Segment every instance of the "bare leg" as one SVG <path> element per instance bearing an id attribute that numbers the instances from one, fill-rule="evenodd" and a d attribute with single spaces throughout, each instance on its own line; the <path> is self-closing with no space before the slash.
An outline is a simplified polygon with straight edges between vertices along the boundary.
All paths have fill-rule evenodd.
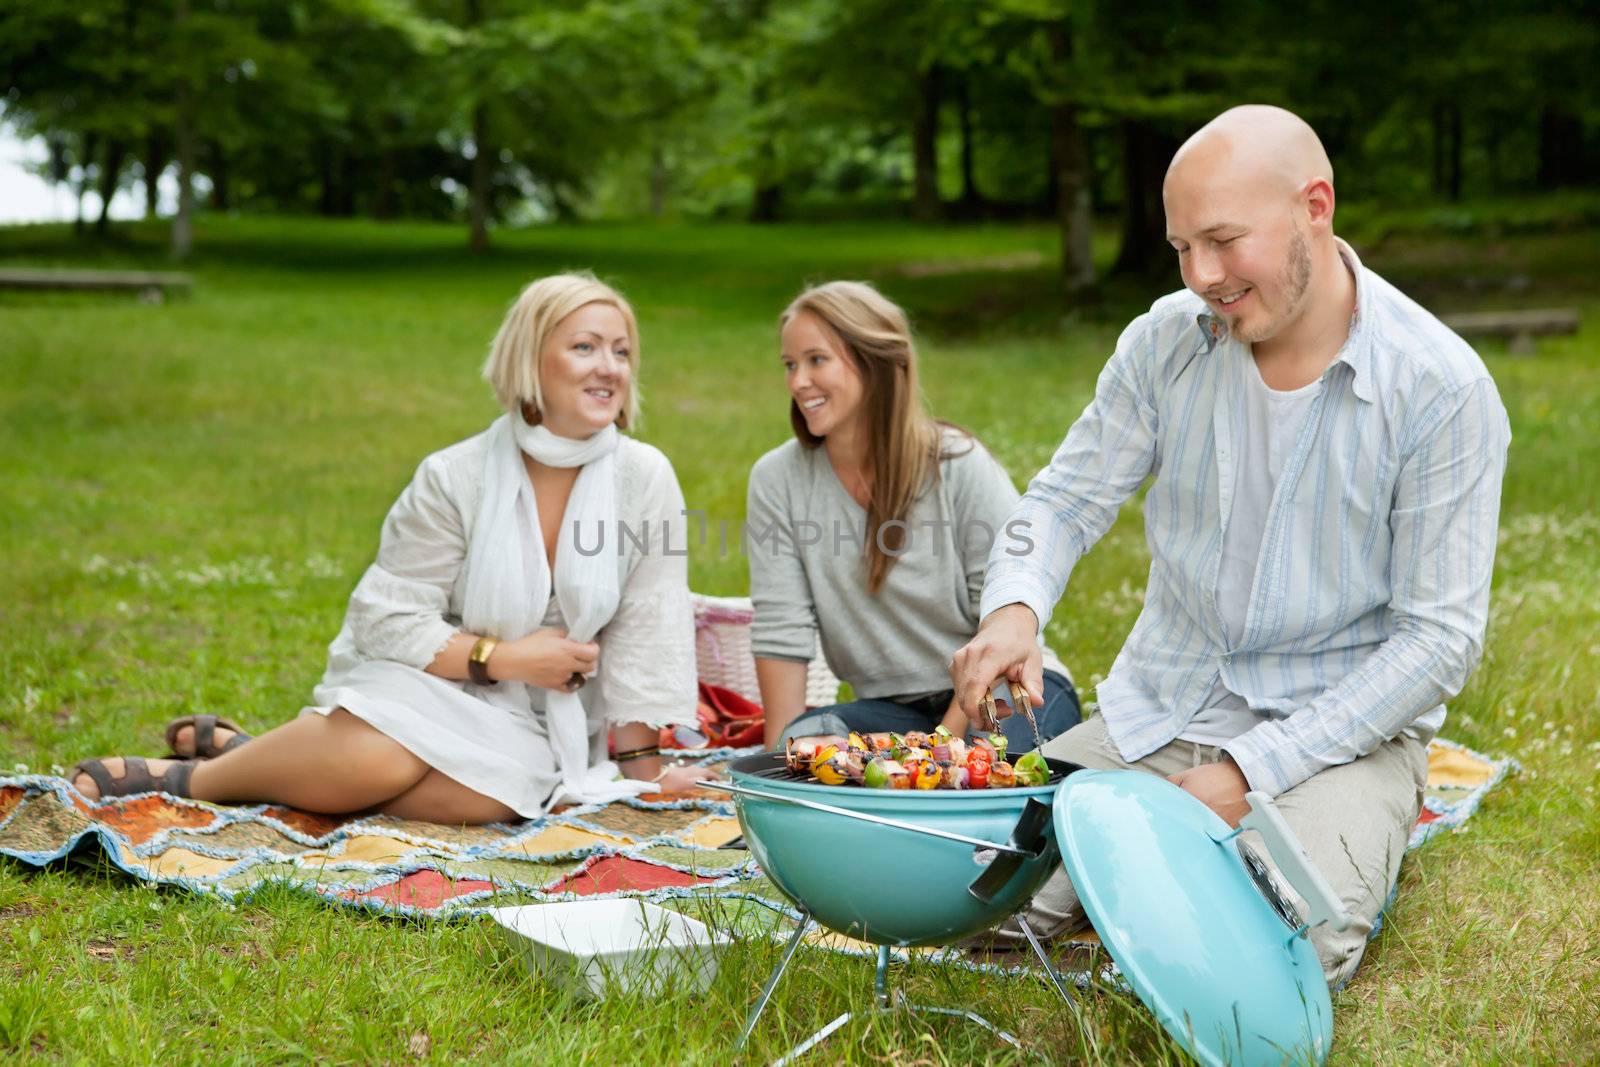
<path id="1" fill-rule="evenodd" d="M 247 745 L 195 766 L 189 789 L 195 798 L 222 803 L 271 802 L 323 813 L 347 813 L 377 806 L 408 791 L 428 775 L 430 768 L 406 748 L 342 708 L 326 716 L 306 714 L 265 733 Z M 85 796 L 98 796 L 91 779 L 81 774 L 74 783 Z M 150 760 L 150 770 L 157 776 L 169 765 L 167 760 Z M 121 775 L 120 759 L 107 760 L 107 771 L 116 777 Z"/>
<path id="2" fill-rule="evenodd" d="M 477 792 L 436 770 L 431 770 L 409 790 L 381 805 L 380 812 L 398 817 L 454 825 L 474 824 L 520 820 L 518 813 L 500 802 Z"/>

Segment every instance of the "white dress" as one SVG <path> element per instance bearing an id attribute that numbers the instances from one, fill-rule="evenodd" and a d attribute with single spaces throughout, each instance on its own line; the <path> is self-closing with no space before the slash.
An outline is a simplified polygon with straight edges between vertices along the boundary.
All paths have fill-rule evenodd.
<path id="1" fill-rule="evenodd" d="M 400 743 L 431 767 L 529 818 L 544 814 L 560 781 L 547 737 L 541 688 L 526 687 L 532 699 L 526 713 L 508 712 L 476 696 L 477 686 L 429 675 L 424 669 L 461 628 L 466 554 L 482 496 L 487 433 L 481 433 L 426 458 L 385 519 L 378 555 L 351 595 L 343 628 L 330 647 L 327 669 L 304 713 L 326 714 L 341 706 Z M 620 601 L 615 614 L 595 638 L 600 648 L 597 671 L 579 694 L 588 716 L 591 764 L 605 759 L 608 727 L 615 724 L 693 725 L 697 717 L 693 619 L 687 582 L 687 524 L 682 494 L 669 460 L 656 448 L 623 436 L 615 453 L 617 524 L 598 537 L 585 530 L 581 549 L 615 555 L 619 568 Z M 543 626 L 566 628 L 553 595 L 546 608 Z"/>

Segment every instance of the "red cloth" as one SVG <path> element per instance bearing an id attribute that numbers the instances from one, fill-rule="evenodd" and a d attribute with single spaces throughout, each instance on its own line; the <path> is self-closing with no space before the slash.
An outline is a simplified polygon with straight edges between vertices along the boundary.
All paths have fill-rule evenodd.
<path id="1" fill-rule="evenodd" d="M 760 705 L 729 689 L 699 682 L 698 724 L 694 730 L 684 727 L 666 727 L 661 730 L 659 744 L 664 749 L 696 749 L 759 746 L 764 741 L 764 712 Z"/>
<path id="2" fill-rule="evenodd" d="M 701 682 L 699 686 L 699 714 L 700 732 L 707 737 L 705 747 L 748 747 L 762 744 L 764 737 L 764 711 L 760 705 L 731 690 Z"/>
<path id="3" fill-rule="evenodd" d="M 638 860 L 625 856 L 614 855 L 603 857 L 584 866 L 551 888 L 549 892 L 569 892 L 582 896 L 623 891 L 646 891 L 670 886 L 685 887 L 716 881 L 716 877 L 700 877 L 671 868 Z"/>
<path id="4" fill-rule="evenodd" d="M 408 874 L 392 883 L 369 890 L 348 890 L 338 895 L 345 899 L 357 901 L 364 899 L 395 903 L 426 910 L 437 908 L 446 900 L 469 893 L 493 889 L 494 885 L 489 881 L 466 879 L 457 881 L 451 880 L 435 870 L 425 869 Z"/>

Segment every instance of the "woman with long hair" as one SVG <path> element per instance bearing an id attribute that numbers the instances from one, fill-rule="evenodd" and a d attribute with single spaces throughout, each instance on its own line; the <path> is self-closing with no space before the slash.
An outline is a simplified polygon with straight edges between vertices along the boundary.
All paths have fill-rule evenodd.
<path id="1" fill-rule="evenodd" d="M 90 799 L 153 790 L 222 803 L 271 802 L 324 813 L 371 811 L 442 823 L 478 823 L 538 816 L 559 803 L 589 803 L 689 784 L 693 772 L 662 772 L 656 745 L 659 727 L 696 722 L 693 631 L 684 557 L 664 550 L 687 539 L 683 500 L 672 466 L 659 451 L 618 432 L 637 422 L 639 341 L 634 312 L 619 293 L 588 275 L 567 273 L 532 282 L 508 311 L 483 371 L 504 411 L 487 430 L 425 458 L 384 522 L 377 558 L 355 588 L 321 683 L 301 716 L 253 739 L 213 714 L 184 716 L 167 729 L 175 759 L 112 758 L 85 760 L 74 769 L 74 785 Z M 647 536 L 620 537 L 619 524 Z M 608 759 L 608 733 L 619 751 Z"/>
<path id="2" fill-rule="evenodd" d="M 948 672 L 949 658 L 975 634 L 988 554 L 1020 497 L 1005 470 L 970 432 L 931 418 L 920 391 L 912 335 L 904 312 L 867 283 L 837 280 L 802 292 L 780 316 L 781 350 L 794 438 L 766 454 L 754 465 L 748 485 L 747 548 L 755 613 L 751 634 L 770 747 L 801 734 L 947 729 L 962 735 L 969 725 L 953 698 Z M 1045 702 L 1035 715 L 1046 740 L 1079 722 L 1078 699 L 1066 668 L 1045 648 Z M 828 664 L 853 689 L 854 700 L 807 712 L 804 702 L 806 666 L 819 640 Z M 1020 715 L 1001 720 L 1012 752 L 1035 747 L 1034 732 Z"/>

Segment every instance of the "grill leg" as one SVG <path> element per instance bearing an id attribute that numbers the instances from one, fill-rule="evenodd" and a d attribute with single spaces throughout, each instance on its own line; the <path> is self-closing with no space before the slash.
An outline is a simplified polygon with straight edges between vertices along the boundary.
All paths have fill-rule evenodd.
<path id="1" fill-rule="evenodd" d="M 773 1063 L 770 1067 L 787 1067 L 854 1019 L 890 1014 L 903 1009 L 911 1013 L 934 1014 L 967 1020 L 980 1026 L 1019 1051 L 1024 1048 L 1016 1036 L 996 1026 L 985 1018 L 971 1011 L 919 1005 L 902 1004 L 897 1006 L 878 1007 L 860 1012 L 847 1011 L 835 1018 L 814 1034 L 799 1044 Z"/>
<path id="2" fill-rule="evenodd" d="M 1068 992 L 1064 981 L 1049 959 L 1035 933 L 1022 915 L 1018 914 L 1016 919 L 1044 970 L 1049 982 L 1069 1008 L 1081 1032 L 1085 1030 L 1085 1024 L 1079 1004 Z"/>
<path id="3" fill-rule="evenodd" d="M 1039 939 L 1026 920 L 1020 913 L 1015 918 L 1043 968 L 1050 983 L 1063 1000 L 1076 1008 L 1074 1001 L 1067 991 L 1064 983 L 1045 952 Z"/>
<path id="4" fill-rule="evenodd" d="M 1023 1046 L 1016 1036 L 1000 1028 L 982 1016 L 969 1010 L 909 1004 L 902 992 L 891 993 L 888 987 L 888 969 L 890 961 L 890 946 L 879 945 L 874 984 L 875 1006 L 861 1011 L 845 1011 L 774 1062 L 770 1067 L 787 1067 L 855 1019 L 889 1014 L 902 1010 L 916 1014 L 934 1014 L 966 1020 L 980 1026 L 1016 1049 L 1022 1050 Z M 747 1025 L 738 1047 L 742 1048 L 754 1022 L 799 938 L 791 941 L 789 950 L 762 995 L 762 1000 Z M 1058 983 L 1057 988 L 1066 997 L 1064 990 Z"/>
<path id="5" fill-rule="evenodd" d="M 785 1067 L 825 1040 L 854 1017 L 855 1013 L 848 1011 L 837 1017 L 809 1038 L 796 1046 L 778 1060 L 774 1061 L 771 1067 Z M 873 1010 L 865 1014 L 875 1014 Z"/>
<path id="6" fill-rule="evenodd" d="M 747 1018 L 746 1022 L 736 1045 L 736 1049 L 743 1049 L 758 1020 L 771 998 L 775 988 L 785 971 L 797 949 L 804 935 L 809 929 L 813 921 L 809 913 L 802 911 L 802 919 L 791 937 L 777 966 L 765 984 L 757 1001 Z"/>
<path id="7" fill-rule="evenodd" d="M 1023 1046 L 1016 1036 L 1000 1028 L 982 1016 L 974 1012 L 967 1010 L 920 1005 L 906 1005 L 906 1010 L 914 1013 L 935 1014 L 964 1019 L 980 1026 L 1018 1050 L 1022 1050 Z"/>

